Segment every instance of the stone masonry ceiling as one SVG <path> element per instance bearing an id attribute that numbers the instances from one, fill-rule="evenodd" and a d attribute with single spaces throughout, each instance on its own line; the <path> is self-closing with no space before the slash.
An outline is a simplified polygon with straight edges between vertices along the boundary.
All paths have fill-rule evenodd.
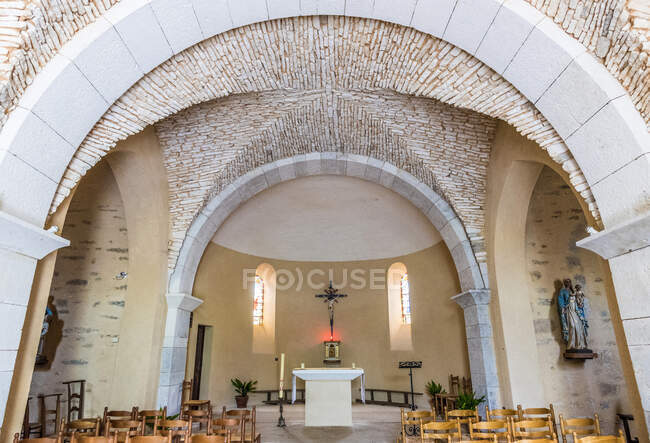
<path id="1" fill-rule="evenodd" d="M 625 87 L 646 122 L 650 122 L 650 69 L 648 65 L 648 55 L 650 51 L 650 6 L 646 0 L 525 0 L 530 4 L 549 17 L 568 34 L 587 47 Z M 0 127 L 5 123 L 8 114 L 15 106 L 26 88 L 47 63 L 76 33 L 105 14 L 119 0 L 19 0 L 0 2 L 0 111 Z"/>
<path id="2" fill-rule="evenodd" d="M 341 17 L 303 17 L 258 23 L 223 33 L 187 49 L 150 72 L 130 89 L 111 107 L 88 135 L 73 158 L 58 189 L 51 208 L 52 213 L 85 173 L 120 141 L 165 118 L 193 105 L 234 94 L 280 90 L 288 94 L 297 91 L 335 91 L 350 93 L 389 90 L 404 94 L 431 98 L 508 122 L 522 134 L 536 142 L 568 172 L 571 183 L 585 201 L 597 221 L 600 217 L 590 189 L 581 171 L 561 138 L 535 107 L 507 81 L 472 56 L 450 44 L 407 27 L 371 20 Z"/>

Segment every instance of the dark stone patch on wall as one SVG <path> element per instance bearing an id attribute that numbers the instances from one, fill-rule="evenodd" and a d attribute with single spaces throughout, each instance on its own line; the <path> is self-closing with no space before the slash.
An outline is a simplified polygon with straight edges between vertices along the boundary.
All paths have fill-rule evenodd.
<path id="1" fill-rule="evenodd" d="M 532 271 L 534 272 L 530 272 L 530 274 L 533 280 L 539 280 L 542 276 L 542 274 L 538 271 Z"/>
<path id="2" fill-rule="evenodd" d="M 618 386 L 610 383 L 599 383 L 599 391 L 602 396 L 615 395 L 618 391 Z"/>
<path id="3" fill-rule="evenodd" d="M 534 322 L 534 328 L 536 333 L 550 333 L 551 329 L 551 324 L 549 320 L 545 319 L 535 319 Z"/>
<path id="4" fill-rule="evenodd" d="M 127 290 L 128 286 L 129 285 L 124 284 L 124 285 L 117 286 L 116 285 L 115 290 L 123 291 Z"/>
<path id="5" fill-rule="evenodd" d="M 64 360 L 62 363 L 65 365 L 87 365 L 88 363 L 88 361 L 81 359 L 75 359 L 71 360 Z"/>
<path id="6" fill-rule="evenodd" d="M 109 302 L 109 305 L 120 307 L 124 307 L 125 305 L 125 301 L 123 300 L 119 300 L 121 301 L 113 301 Z"/>
<path id="7" fill-rule="evenodd" d="M 554 304 L 554 303 L 553 299 L 545 298 L 538 298 L 537 304 L 543 306 L 550 306 Z"/>
<path id="8" fill-rule="evenodd" d="M 94 302 L 92 306 L 95 307 L 99 306 L 101 303 L 100 301 L 95 301 L 97 302 Z"/>
<path id="9" fill-rule="evenodd" d="M 66 282 L 66 285 L 79 286 L 86 286 L 88 283 L 88 281 L 83 279 L 74 279 Z"/>
<path id="10" fill-rule="evenodd" d="M 86 258 L 85 256 L 80 256 L 76 255 L 78 256 L 64 256 L 61 258 L 68 260 L 82 260 Z"/>
<path id="11" fill-rule="evenodd" d="M 566 259 L 567 265 L 570 267 L 577 267 L 581 266 L 581 263 L 580 258 L 579 258 L 575 256 L 567 256 Z"/>
<path id="12" fill-rule="evenodd" d="M 546 260 L 537 260 L 533 259 L 532 262 L 535 265 L 543 265 L 548 264 L 548 261 Z"/>
<path id="13" fill-rule="evenodd" d="M 103 315 L 100 317 L 112 320 L 119 320 L 120 318 L 121 317 L 110 315 Z"/>
<path id="14" fill-rule="evenodd" d="M 108 248 L 107 251 L 110 252 L 122 253 L 126 253 L 128 252 L 128 248 Z"/>

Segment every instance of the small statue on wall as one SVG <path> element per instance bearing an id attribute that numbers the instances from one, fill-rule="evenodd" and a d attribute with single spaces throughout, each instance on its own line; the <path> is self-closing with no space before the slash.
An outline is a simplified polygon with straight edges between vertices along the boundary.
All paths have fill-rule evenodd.
<path id="1" fill-rule="evenodd" d="M 35 364 L 40 366 L 48 363 L 48 359 L 44 353 L 44 347 L 45 339 L 49 330 L 50 324 L 53 317 L 53 313 L 49 306 L 46 306 L 46 309 L 43 321 L 42 328 L 40 336 Z"/>
<path id="2" fill-rule="evenodd" d="M 589 310 L 588 300 L 582 290 L 582 286 L 578 284 L 574 288 L 570 279 L 565 279 L 558 295 L 558 309 L 561 322 L 563 339 L 567 346 L 566 358 L 594 358 L 596 355 L 588 347 L 588 322 L 587 318 Z"/>

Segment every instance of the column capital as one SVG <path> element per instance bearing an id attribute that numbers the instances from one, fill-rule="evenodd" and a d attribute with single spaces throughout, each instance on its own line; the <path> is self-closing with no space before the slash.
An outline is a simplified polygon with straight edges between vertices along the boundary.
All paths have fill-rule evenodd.
<path id="1" fill-rule="evenodd" d="M 177 309 L 189 312 L 192 312 L 199 306 L 203 303 L 203 300 L 197 298 L 185 293 L 169 293 L 166 295 L 167 305 L 168 309 Z"/>
<path id="2" fill-rule="evenodd" d="M 55 234 L 0 210 L 0 249 L 3 249 L 39 260 L 53 251 L 70 245 L 69 241 Z"/>
<path id="3" fill-rule="evenodd" d="M 471 289 L 454 296 L 450 298 L 464 309 L 470 306 L 483 305 L 488 305 L 490 301 L 490 295 L 491 297 L 490 289 Z"/>

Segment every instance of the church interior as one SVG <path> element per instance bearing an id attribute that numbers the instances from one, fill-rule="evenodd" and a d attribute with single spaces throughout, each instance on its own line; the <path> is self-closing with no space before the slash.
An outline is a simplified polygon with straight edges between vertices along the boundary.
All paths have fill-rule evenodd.
<path id="1" fill-rule="evenodd" d="M 427 440 L 556 443 L 649 443 L 650 404 L 650 4 L 645 0 L 156 0 L 23 0 L 0 3 L 0 389 L 1 443 L 419 442 Z"/>

